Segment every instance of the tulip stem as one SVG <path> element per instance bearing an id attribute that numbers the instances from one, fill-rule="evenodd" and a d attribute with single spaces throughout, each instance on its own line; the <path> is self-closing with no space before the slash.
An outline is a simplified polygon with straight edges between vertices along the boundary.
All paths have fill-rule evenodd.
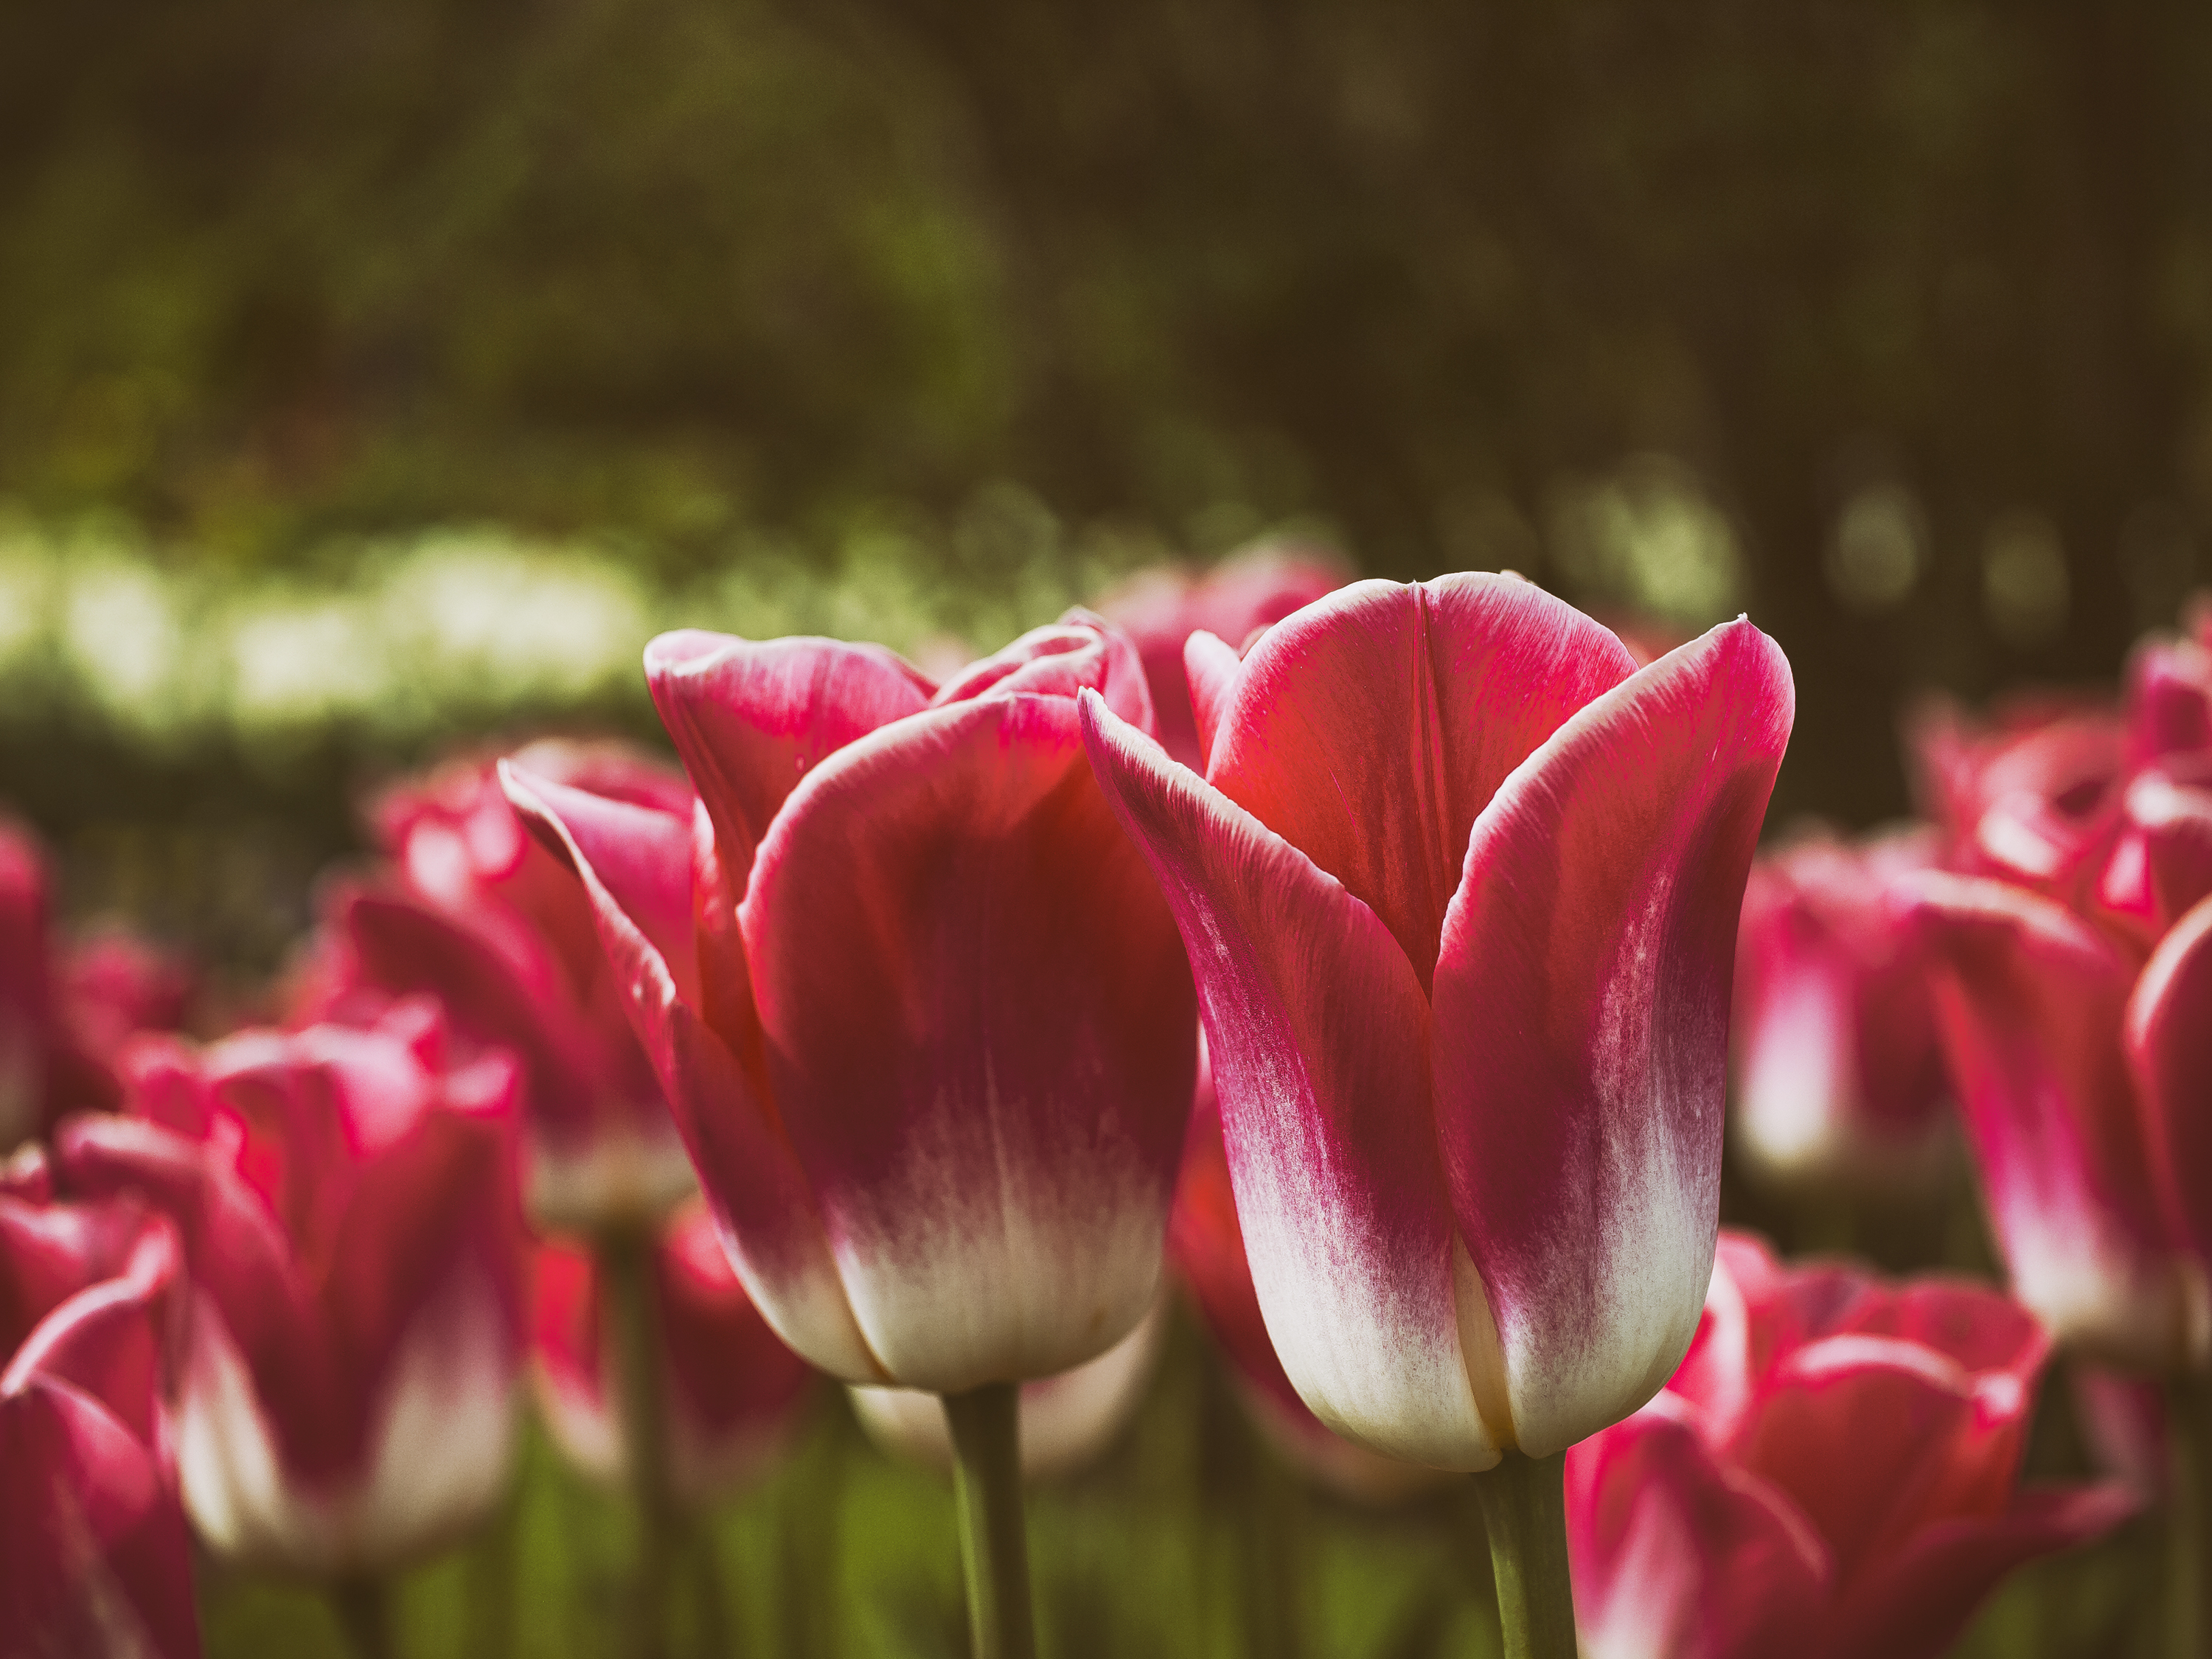
<path id="1" fill-rule="evenodd" d="M 1007 1382 L 941 1396 L 954 1449 L 957 1501 L 975 1659 L 1033 1659 L 1035 1649 L 1021 1485 L 1018 1385 Z"/>
<path id="2" fill-rule="evenodd" d="M 363 1575 L 338 1579 L 328 1585 L 327 1596 L 348 1648 L 356 1659 L 391 1659 L 397 1650 L 393 1637 L 389 1585 L 380 1577 Z"/>
<path id="3" fill-rule="evenodd" d="M 1474 1477 L 1490 1544 L 1505 1659 L 1576 1659 L 1577 1648 L 1567 1554 L 1564 1502 L 1564 1452 L 1537 1460 L 1510 1450 L 1496 1468 Z"/>
<path id="4" fill-rule="evenodd" d="M 654 1239 L 648 1225 L 606 1227 L 595 1240 L 612 1342 L 625 1474 L 640 1528 L 632 1587 L 636 1604 L 635 1632 L 640 1659 L 659 1659 L 668 1650 L 667 1622 L 672 1574 L 681 1547 L 682 1519 L 670 1489 L 659 1297 L 654 1279 Z"/>
<path id="5" fill-rule="evenodd" d="M 2166 1399 L 2167 1431 L 2172 1474 L 2168 1510 L 2167 1652 L 2178 1659 L 2200 1659 L 2212 1646 L 2212 1377 L 2185 1376 L 2169 1380 Z"/>

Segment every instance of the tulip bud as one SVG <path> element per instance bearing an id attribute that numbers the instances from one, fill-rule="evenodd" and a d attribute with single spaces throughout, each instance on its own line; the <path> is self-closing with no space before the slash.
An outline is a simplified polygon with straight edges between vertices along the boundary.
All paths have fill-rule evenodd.
<path id="1" fill-rule="evenodd" d="M 768 1328 L 731 1269 L 707 1209 L 695 1200 L 678 1210 L 665 1226 L 653 1253 L 653 1279 L 663 1351 L 653 1370 L 663 1381 L 668 1487 L 683 1503 L 702 1506 L 755 1479 L 787 1443 L 811 1391 L 815 1374 Z M 598 1271 L 590 1253 L 563 1243 L 539 1245 L 534 1264 L 533 1344 L 538 1396 L 554 1440 L 572 1462 L 599 1481 L 611 1485 L 623 1479 L 627 1454 L 614 1404 L 617 1384 Z"/>
<path id="2" fill-rule="evenodd" d="M 402 1003 L 376 1029 L 244 1032 L 197 1054 L 174 1044 L 137 1053 L 130 1118 L 83 1115 L 64 1123 L 56 1139 L 59 1176 L 73 1192 L 134 1192 L 172 1217 L 182 1236 L 193 1303 L 181 1405 L 179 1461 L 185 1505 L 203 1540 L 216 1556 L 331 1578 L 375 1574 L 444 1544 L 484 1517 L 503 1495 L 514 1448 L 513 1399 L 521 1365 L 520 1225 L 513 1182 L 514 1069 L 502 1056 L 448 1067 L 434 1009 Z"/>
<path id="3" fill-rule="evenodd" d="M 178 1238 L 170 1224 L 127 1200 L 65 1204 L 0 1194 L 0 1650 L 11 1655 L 125 1654 L 193 1659 L 201 1652 L 187 1537 L 176 1493 L 169 1419 L 183 1311 Z"/>
<path id="4" fill-rule="evenodd" d="M 1698 1332 L 1680 1370 L 1650 1406 L 1568 1452 L 1566 1487 L 1569 1540 L 1583 1652 L 1593 1659 L 1750 1659 L 1783 1650 L 1820 1659 L 1930 1659 L 1946 1649 L 1987 1591 L 2022 1562 L 2099 1537 L 2133 1511 L 2140 1500 L 2119 1484 L 2018 1490 L 2018 1471 L 2049 1341 L 2023 1310 L 1986 1289 L 1931 1276 L 1894 1285 L 1841 1266 L 1783 1267 L 1755 1237 L 1723 1235 Z"/>

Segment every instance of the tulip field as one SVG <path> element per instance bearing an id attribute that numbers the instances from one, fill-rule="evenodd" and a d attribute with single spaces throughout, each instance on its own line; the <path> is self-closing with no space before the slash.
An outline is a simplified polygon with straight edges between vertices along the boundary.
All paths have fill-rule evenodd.
<path id="1" fill-rule="evenodd" d="M 1360 582 L 1333 552 L 1280 542 L 1216 564 L 1066 563 L 1036 591 L 880 627 L 907 648 L 747 622 L 853 614 L 759 586 L 542 613 L 605 659 L 562 693 L 516 690 L 499 718 L 450 712 L 356 798 L 360 847 L 298 883 L 299 926 L 262 960 L 210 961 L 156 904 L 81 925 L 64 904 L 76 869 L 21 817 L 0 828 L 0 1656 L 1489 1656 L 1652 1659 L 2202 1654 L 2212 1617 L 2212 601 L 2143 637 L 2115 687 L 1915 708 L 1900 728 L 1919 816 L 1869 834 L 1767 818 L 1796 708 L 1790 661 L 1753 612 L 1698 633 L 1633 615 L 1600 620 L 1511 572 Z M 233 721 L 255 673 L 248 617 L 217 670 L 178 631 L 160 672 L 209 689 L 191 720 Z M 455 626 L 358 597 L 326 603 L 343 638 L 377 623 L 432 662 Z M 388 567 L 393 591 L 452 595 L 471 555 Z M 16 558 L 22 590 L 112 596 L 60 561 Z M 77 627 L 70 597 L 17 630 L 20 663 Z M 999 605 L 1012 641 L 961 644 Z M 307 732 L 336 706 L 309 697 L 282 718 Z"/>

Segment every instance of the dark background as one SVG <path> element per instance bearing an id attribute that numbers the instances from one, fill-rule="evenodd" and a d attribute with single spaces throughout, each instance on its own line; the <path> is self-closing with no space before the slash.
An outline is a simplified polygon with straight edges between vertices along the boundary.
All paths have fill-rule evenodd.
<path id="1" fill-rule="evenodd" d="M 1849 0 L 1323 4 L 1141 0 L 1110 8 L 1019 0 L 89 0 L 0 10 L 0 498 L 36 526 L 127 521 L 161 561 L 226 580 L 287 569 L 343 580 L 351 538 L 482 520 L 547 536 L 613 534 L 655 581 L 682 583 L 770 539 L 829 562 L 867 525 L 897 524 L 935 581 L 994 580 L 960 526 L 1014 484 L 1067 527 L 1123 526 L 1200 556 L 1286 524 L 1332 536 L 1374 574 L 1511 564 L 1594 606 L 1650 605 L 1653 593 L 1577 550 L 1575 504 L 1606 479 L 1627 495 L 1685 489 L 1725 515 L 1741 568 L 1732 596 L 1790 652 L 1801 714 L 1776 807 L 1867 823 L 1906 808 L 1893 720 L 1912 689 L 2100 680 L 2212 570 L 2201 548 L 2212 519 L 2212 10 L 2196 0 L 2080 4 Z M 270 774 L 215 747 L 149 757 L 112 732 L 17 718 L 0 744 L 0 786 L 88 869 L 79 898 L 162 890 L 160 868 L 227 858 L 291 890 L 349 835 L 350 793 L 387 755 L 336 735 Z M 118 836 L 157 867 L 115 878 Z"/>

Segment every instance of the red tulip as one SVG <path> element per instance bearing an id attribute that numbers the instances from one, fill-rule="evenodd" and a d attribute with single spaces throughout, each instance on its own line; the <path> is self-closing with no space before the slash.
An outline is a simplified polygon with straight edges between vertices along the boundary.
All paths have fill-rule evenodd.
<path id="1" fill-rule="evenodd" d="M 665 1224 L 654 1252 L 653 1276 L 664 1348 L 660 1359 L 670 1486 L 684 1503 L 704 1504 L 754 1478 L 788 1441 L 815 1376 L 767 1327 L 734 1275 L 705 1206 L 695 1201 L 680 1208 Z M 535 1251 L 533 1328 L 538 1390 L 548 1426 L 564 1453 L 581 1469 L 608 1484 L 621 1480 L 626 1455 L 615 1400 L 614 1362 L 594 1261 L 588 1251 L 551 1242 Z"/>
<path id="2" fill-rule="evenodd" d="M 696 632 L 663 635 L 647 649 L 647 680 L 702 801 L 698 823 L 508 769 L 509 797 L 575 865 L 745 1287 L 770 1323 L 799 1353 L 842 1379 L 950 1392 L 1062 1371 L 1112 1346 L 1150 1304 L 1190 1086 L 1195 1024 L 1188 976 L 1166 907 L 1093 782 L 1077 725 L 1076 691 L 1100 688 L 1127 716 L 1149 727 L 1150 703 L 1133 647 L 1114 630 L 1074 612 L 936 689 L 883 649 L 802 638 L 760 643 Z"/>
<path id="3" fill-rule="evenodd" d="M 1132 576 L 1099 600 L 1100 611 L 1127 633 L 1139 651 L 1154 708 L 1158 738 L 1171 757 L 1201 770 L 1196 720 L 1183 662 L 1186 641 L 1201 629 L 1242 648 L 1254 634 L 1346 584 L 1349 574 L 1333 555 L 1316 550 L 1271 542 L 1230 557 L 1201 575 L 1171 567 L 1155 567 Z"/>
<path id="4" fill-rule="evenodd" d="M 52 880 L 44 854 L 32 832 L 0 819 L 0 1152 L 45 1132 L 70 1111 L 116 1109 L 122 1091 L 112 1062 L 123 1039 L 135 1030 L 173 1029 L 181 1020 L 191 981 L 177 960 L 120 932 L 105 932 L 72 948 L 57 951 L 51 936 L 50 899 Z"/>
<path id="5" fill-rule="evenodd" d="M 1340 1497 L 1364 1504 L 1387 1504 L 1409 1497 L 1442 1479 L 1435 1470 L 1377 1454 L 1336 1433 L 1312 1413 L 1292 1384 L 1269 1338 L 1237 1221 L 1218 1103 L 1201 1051 L 1200 1085 L 1170 1226 L 1168 1250 L 1229 1365 L 1238 1397 L 1261 1437 L 1282 1459 Z"/>
<path id="6" fill-rule="evenodd" d="M 1823 830 L 1754 862 L 1745 896 L 1736 952 L 1733 1055 L 1738 1130 L 1753 1164 L 1775 1177 L 1887 1185 L 1933 1170 L 1945 1140 L 1945 1081 L 1919 944 L 1884 900 L 1892 880 L 1908 871 L 1929 867 L 1937 850 L 1929 832 L 1896 833 L 1851 845 Z"/>
<path id="7" fill-rule="evenodd" d="M 179 1244 L 171 1224 L 129 1200 L 63 1204 L 32 1198 L 33 1161 L 20 1164 L 15 1194 L 0 1196 L 0 1652 L 13 1659 L 58 1654 L 128 1654 L 195 1659 L 201 1650 L 191 1583 L 189 1544 L 174 1486 L 167 1415 L 180 1314 Z"/>
<path id="8" fill-rule="evenodd" d="M 1516 578 L 1458 575 L 1414 586 L 1358 583 L 1275 624 L 1243 659 L 1211 635 L 1194 635 L 1188 654 L 1208 773 L 1200 781 L 1095 696 L 1082 700 L 1094 766 L 1174 906 L 1195 970 L 1245 1242 L 1269 1334 L 1301 1397 L 1329 1425 L 1387 1454 L 1445 1468 L 1487 1469 L 1510 1447 L 1544 1457 L 1635 1408 L 1665 1381 L 1696 1328 L 1717 1223 L 1732 949 L 1749 859 L 1792 716 L 1792 689 L 1780 651 L 1747 623 L 1725 626 L 1639 672 L 1608 630 Z"/>
<path id="9" fill-rule="evenodd" d="M 2097 1537 L 2132 1511 L 2137 1500 L 2119 1485 L 2020 1491 L 2015 1483 L 2048 1341 L 2025 1312 L 1993 1291 L 1935 1277 L 1891 1285 L 1839 1265 L 1785 1269 L 1755 1237 L 1724 1234 L 1698 1335 L 1679 1371 L 1649 1407 L 1568 1453 L 1568 1534 L 1583 1651 L 1593 1659 L 1905 1659 L 1942 1652 L 1990 1588 L 2023 1561 Z"/>
<path id="10" fill-rule="evenodd" d="M 590 907 L 574 878 L 524 830 L 489 764 L 459 759 L 387 792 L 373 813 L 380 841 L 392 860 L 390 879 L 340 894 L 298 1013 L 302 1024 L 334 1017 L 356 1022 L 398 995 L 435 994 L 457 1031 L 477 1043 L 509 1049 L 524 1066 L 532 1211 L 552 1224 L 586 1229 L 659 1216 L 691 1188 L 692 1176 L 649 1062 L 629 1027 L 624 994 L 600 951 Z M 517 760 L 538 775 L 688 821 L 695 797 L 680 776 L 618 744 L 544 741 L 521 750 Z"/>
<path id="11" fill-rule="evenodd" d="M 179 1462 L 185 1506 L 204 1541 L 218 1555 L 330 1577 L 374 1573 L 440 1545 L 482 1518 L 502 1496 L 513 1447 L 511 1401 L 521 1366 L 520 1235 L 512 1184 L 514 1068 L 499 1055 L 448 1069 L 434 1012 L 403 1003 L 376 1029 L 243 1033 L 200 1052 L 143 1038 L 132 1058 L 131 1117 L 82 1116 L 63 1124 L 56 1139 L 60 1175 L 73 1191 L 138 1193 L 173 1218 L 182 1236 L 194 1294 L 191 1344 L 181 1403 Z"/>

